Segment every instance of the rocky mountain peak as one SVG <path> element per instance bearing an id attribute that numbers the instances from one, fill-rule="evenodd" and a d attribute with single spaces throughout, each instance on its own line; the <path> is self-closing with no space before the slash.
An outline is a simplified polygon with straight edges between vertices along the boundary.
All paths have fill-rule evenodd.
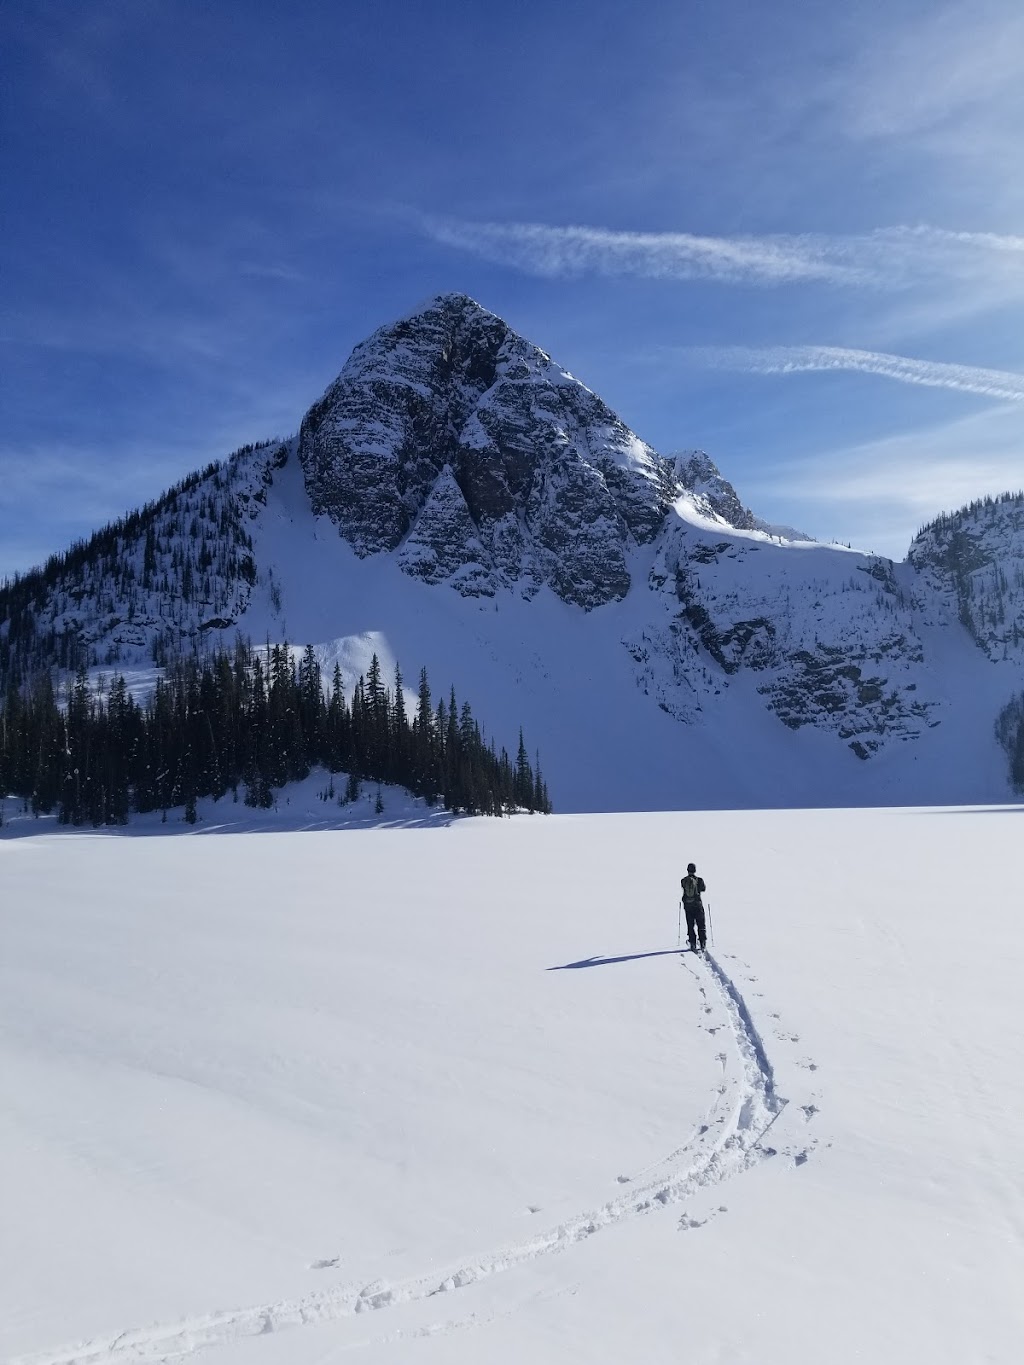
<path id="1" fill-rule="evenodd" d="M 498 354 L 512 331 L 502 320 L 462 293 L 438 295 L 415 311 L 379 329 L 355 348 L 339 379 L 355 380 L 375 377 L 435 387 L 451 386 L 454 394 L 488 388 L 494 380 Z"/>
<path id="2" fill-rule="evenodd" d="M 446 293 L 357 345 L 338 378 L 302 421 L 298 453 L 314 510 L 329 517 L 361 556 L 398 550 L 411 535 L 412 545 L 398 560 L 412 575 L 429 565 L 432 582 L 442 567 L 460 563 L 443 577 L 464 594 L 490 593 L 513 584 L 529 596 L 545 582 L 565 600 L 589 608 L 624 596 L 630 585 L 626 559 L 630 545 L 652 541 L 662 525 L 674 488 L 669 464 L 632 433 L 601 400 L 542 351 L 466 295 Z M 465 527 L 460 546 L 438 544 L 430 554 L 431 526 L 443 526 L 448 537 L 456 525 Z M 456 512 L 452 481 L 461 495 L 469 521 Z"/>
<path id="3" fill-rule="evenodd" d="M 752 512 L 743 505 L 734 487 L 721 473 L 714 461 L 703 450 L 688 450 L 673 453 L 669 456 L 674 476 L 682 487 L 692 494 L 710 510 L 738 529 L 753 529 L 758 523 Z"/>

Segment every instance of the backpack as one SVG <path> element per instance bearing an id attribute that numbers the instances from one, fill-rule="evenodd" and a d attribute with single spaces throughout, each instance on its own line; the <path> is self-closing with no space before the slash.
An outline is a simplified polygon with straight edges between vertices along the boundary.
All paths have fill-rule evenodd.
<path id="1" fill-rule="evenodd" d="M 693 875 L 687 875 L 682 881 L 682 886 L 683 898 L 685 902 L 699 901 L 700 896 L 698 885 L 698 878 Z"/>

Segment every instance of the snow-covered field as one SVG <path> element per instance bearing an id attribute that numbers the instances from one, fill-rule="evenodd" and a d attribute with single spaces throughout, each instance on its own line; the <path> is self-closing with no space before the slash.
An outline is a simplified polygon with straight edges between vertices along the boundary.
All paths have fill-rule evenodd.
<path id="1" fill-rule="evenodd" d="M 72 833 L 9 818 L 0 836 L 0 1360 L 60 1365 L 193 1359 L 215 1365 L 327 1365 L 338 1360 L 436 1362 L 947 1363 L 1018 1361 L 1024 1334 L 1024 941 L 1019 864 L 1024 808 L 829 810 L 563 816 L 377 829 L 305 830 L 291 807 L 215 836 L 164 838 L 142 824 L 127 834 Z M 676 952 L 678 878 L 691 857 L 708 881 L 716 945 L 707 962 Z"/>

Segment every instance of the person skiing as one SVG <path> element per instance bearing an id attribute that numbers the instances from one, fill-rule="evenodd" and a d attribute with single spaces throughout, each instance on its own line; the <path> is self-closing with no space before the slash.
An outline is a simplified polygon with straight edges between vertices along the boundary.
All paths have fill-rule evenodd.
<path id="1" fill-rule="evenodd" d="M 696 875 L 696 866 L 691 861 L 687 866 L 687 875 L 681 879 L 682 903 L 686 915 L 687 935 L 691 951 L 696 951 L 698 941 L 701 952 L 705 950 L 706 940 L 705 910 L 701 897 L 706 890 L 706 885 L 703 878 Z"/>

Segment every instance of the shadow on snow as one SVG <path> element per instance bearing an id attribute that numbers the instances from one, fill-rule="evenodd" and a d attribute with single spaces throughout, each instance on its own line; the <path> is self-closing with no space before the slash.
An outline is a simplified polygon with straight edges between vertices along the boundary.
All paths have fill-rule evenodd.
<path id="1" fill-rule="evenodd" d="M 660 950 L 616 956 L 594 956 L 586 959 L 550 967 L 545 970 L 549 971 L 575 970 L 613 964 L 666 955 L 676 956 L 683 950 L 678 949 Z"/>
<path id="2" fill-rule="evenodd" d="M 439 808 L 415 809 L 408 805 L 405 810 L 389 813 L 342 811 L 321 816 L 305 811 L 252 812 L 247 809 L 225 813 L 213 808 L 190 826 L 177 811 L 165 822 L 155 813 L 133 817 L 126 826 L 102 826 L 61 824 L 55 815 L 6 814 L 0 827 L 0 843 L 48 835 L 83 838 L 107 838 L 202 837 L 234 835 L 367 830 L 442 828 L 464 817 Z"/>

